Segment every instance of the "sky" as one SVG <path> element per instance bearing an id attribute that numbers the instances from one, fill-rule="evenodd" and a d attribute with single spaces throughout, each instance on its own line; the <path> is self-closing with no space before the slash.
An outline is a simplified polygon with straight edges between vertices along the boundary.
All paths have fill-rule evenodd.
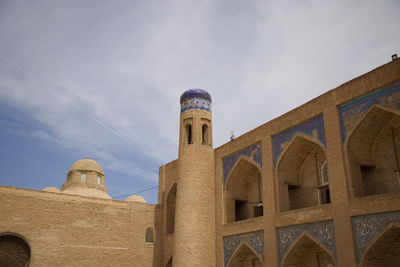
<path id="1" fill-rule="evenodd" d="M 392 54 L 400 53 L 400 0 L 315 1 L 197 0 L 102 1 L 90 0 L 38 0 L 34 1 L 0 0 L 0 185 L 11 186 L 40 190 L 48 186 L 62 187 L 71 164 L 82 158 L 92 158 L 101 165 L 105 173 L 109 196 L 114 198 L 137 193 L 151 203 L 157 202 L 158 167 L 177 158 L 180 108 L 179 97 L 186 89 L 203 88 L 211 94 L 213 99 L 213 139 L 215 148 L 229 141 L 231 129 L 239 136 L 348 81 L 390 61 Z"/>

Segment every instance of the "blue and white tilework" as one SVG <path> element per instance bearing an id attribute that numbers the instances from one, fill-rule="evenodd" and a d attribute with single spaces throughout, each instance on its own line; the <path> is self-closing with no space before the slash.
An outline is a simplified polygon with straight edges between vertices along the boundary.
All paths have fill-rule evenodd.
<path id="1" fill-rule="evenodd" d="M 181 113 L 187 110 L 198 109 L 207 111 L 211 113 L 211 101 L 212 103 L 211 95 L 206 91 L 202 89 L 200 89 L 194 88 L 196 89 L 190 89 L 186 91 L 182 94 L 180 99 L 181 109 Z"/>
<path id="2" fill-rule="evenodd" d="M 246 148 L 232 154 L 223 158 L 222 160 L 223 168 L 223 181 L 224 187 L 225 189 L 226 181 L 227 179 L 234 166 L 238 160 L 242 156 L 246 157 L 252 161 L 261 168 L 262 168 L 261 142 L 258 142 Z"/>
<path id="3" fill-rule="evenodd" d="M 229 236 L 227 236 L 223 238 L 224 242 L 224 265 L 227 266 L 232 256 L 238 248 L 242 242 L 244 242 L 254 249 L 259 256 L 264 260 L 264 231 L 258 231 L 256 232 L 248 233 L 244 234 Z"/>
<path id="4" fill-rule="evenodd" d="M 294 242 L 305 232 L 317 240 L 336 258 L 336 244 L 334 230 L 333 221 L 325 221 L 321 222 L 311 223 L 307 224 L 295 225 L 279 228 L 277 230 L 278 243 L 279 251 L 279 261 L 281 265 L 283 259 L 288 252 Z"/>
<path id="5" fill-rule="evenodd" d="M 326 141 L 324 123 L 324 118 L 322 114 L 320 115 L 300 124 L 286 130 L 273 136 L 272 135 L 273 151 L 274 169 L 276 169 L 276 165 L 280 157 L 286 146 L 285 146 L 292 138 L 297 132 L 302 133 L 308 135 L 317 139 L 326 147 Z"/>
<path id="6" fill-rule="evenodd" d="M 391 222 L 400 222 L 400 212 L 399 211 L 395 212 L 381 213 L 374 214 L 364 215 L 352 217 L 352 223 L 354 235 L 354 239 L 357 259 L 358 263 L 359 263 L 366 249 L 380 232 Z"/>
<path id="7" fill-rule="evenodd" d="M 187 110 L 198 109 L 207 111 L 211 113 L 211 102 L 207 100 L 200 98 L 193 98 L 187 100 L 182 103 L 181 104 L 181 113 Z"/>
<path id="8" fill-rule="evenodd" d="M 351 130 L 366 111 L 374 105 L 378 104 L 395 109 L 400 109 L 400 83 L 395 83 L 385 88 L 376 90 L 370 93 L 355 99 L 339 106 L 339 113 L 341 126 L 341 130 L 342 142 L 344 143 L 346 139 L 346 133 L 349 133 Z"/>

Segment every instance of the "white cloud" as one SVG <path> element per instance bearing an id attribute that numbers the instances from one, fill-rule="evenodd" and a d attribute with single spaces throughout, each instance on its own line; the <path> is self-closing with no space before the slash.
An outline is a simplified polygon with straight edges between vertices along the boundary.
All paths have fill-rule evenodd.
<path id="1" fill-rule="evenodd" d="M 44 1 L 30 5 L 25 2 L 11 1 L 5 3 L 0 15 L 0 36 L 7 36 L 0 41 L 0 56 L 23 67 L 25 74 L 18 71 L 18 67 L 0 60 L 0 100 L 5 101 L 22 110 L 44 126 L 33 135 L 59 147 L 71 148 L 78 147 L 97 155 L 110 168 L 145 179 L 154 180 L 157 172 L 142 166 L 142 160 L 150 160 L 161 164 L 175 159 L 177 155 L 179 104 L 179 96 L 186 88 L 199 87 L 210 91 L 214 101 L 214 143 L 216 147 L 227 141 L 232 129 L 239 135 L 356 76 L 385 63 L 400 45 L 400 36 L 395 34 L 400 23 L 398 1 L 377 2 L 373 1 L 343 2 L 252 1 L 243 3 L 239 1 L 172 1 L 155 3 L 111 2 L 100 4 L 63 1 Z M 130 145 L 93 120 L 88 112 L 126 139 Z M 122 159 L 127 153 L 138 159 L 136 163 Z M 35 77 L 44 81 L 44 86 Z"/>

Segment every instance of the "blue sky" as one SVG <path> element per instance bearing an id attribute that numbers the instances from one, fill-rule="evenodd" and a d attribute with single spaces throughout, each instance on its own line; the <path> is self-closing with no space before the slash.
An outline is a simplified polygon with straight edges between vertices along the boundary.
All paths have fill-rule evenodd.
<path id="1" fill-rule="evenodd" d="M 205 88 L 213 96 L 213 131 L 214 147 L 220 146 L 229 140 L 231 129 L 238 136 L 345 82 L 388 62 L 392 54 L 400 52 L 400 37 L 398 33 L 400 22 L 400 1 L 155 1 L 43 1 L 0 0 L 0 184 L 40 190 L 48 186 L 60 187 L 65 181 L 67 172 L 72 163 L 81 158 L 91 158 L 99 162 L 106 174 L 106 184 L 112 197 L 133 193 L 157 185 L 159 166 L 177 158 L 179 98 L 184 90 L 191 88 Z M 140 194 L 151 203 L 157 203 L 157 189 Z"/>

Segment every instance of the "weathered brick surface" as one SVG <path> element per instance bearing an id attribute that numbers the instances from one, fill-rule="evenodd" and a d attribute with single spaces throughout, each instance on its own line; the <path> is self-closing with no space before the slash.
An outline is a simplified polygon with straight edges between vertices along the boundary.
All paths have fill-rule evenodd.
<path id="1" fill-rule="evenodd" d="M 0 187 L 0 233 L 7 232 L 18 233 L 26 238 L 31 248 L 31 261 L 30 266 L 145 266 L 153 266 L 153 245 L 145 243 L 145 231 L 147 227 L 154 227 L 154 220 L 155 206 L 143 203 L 108 200 L 93 198 L 6 187 Z"/>

